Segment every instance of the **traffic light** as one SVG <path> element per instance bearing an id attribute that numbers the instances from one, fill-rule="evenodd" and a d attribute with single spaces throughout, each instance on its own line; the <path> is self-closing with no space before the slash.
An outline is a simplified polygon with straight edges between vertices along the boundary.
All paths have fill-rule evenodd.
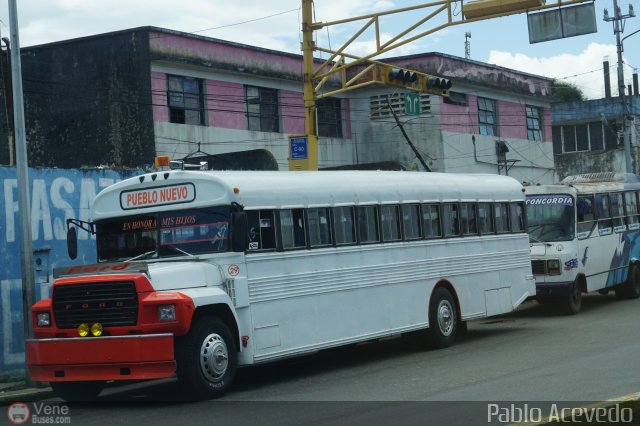
<path id="1" fill-rule="evenodd" d="M 452 84 L 450 80 L 445 78 L 436 76 L 429 75 L 425 78 L 423 90 L 427 92 L 436 94 L 441 95 L 446 95 L 449 88 L 451 88 Z"/>
<path id="2" fill-rule="evenodd" d="M 412 88 L 416 90 L 419 88 L 417 83 L 419 79 L 418 74 L 414 71 L 406 69 L 395 67 L 387 66 L 382 67 L 382 81 L 386 84 L 399 86 L 403 87 Z"/>

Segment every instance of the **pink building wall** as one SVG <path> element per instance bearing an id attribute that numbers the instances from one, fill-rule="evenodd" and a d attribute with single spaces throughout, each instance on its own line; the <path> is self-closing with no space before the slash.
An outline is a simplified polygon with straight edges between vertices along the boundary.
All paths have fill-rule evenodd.
<path id="1" fill-rule="evenodd" d="M 231 129 L 247 130 L 247 120 L 245 112 L 245 100 L 244 87 L 241 83 L 236 83 L 212 80 L 206 80 L 206 92 L 208 115 L 208 125 L 212 127 L 219 127 Z"/>
<path id="2" fill-rule="evenodd" d="M 158 72 L 151 72 L 152 101 L 153 115 L 154 122 L 169 122 L 169 114 L 167 98 L 167 79 L 166 74 Z"/>
<path id="3" fill-rule="evenodd" d="M 498 100 L 497 103 L 497 111 L 499 124 L 498 135 L 505 138 L 527 139 L 527 134 L 525 110 L 525 105 L 522 104 Z"/>
<path id="4" fill-rule="evenodd" d="M 443 131 L 474 134 L 472 133 L 478 133 L 479 122 L 478 121 L 477 100 L 476 96 L 468 96 L 468 106 L 447 104 L 441 101 L 440 115 L 442 132 Z"/>
<path id="5" fill-rule="evenodd" d="M 303 96 L 301 92 L 282 90 L 280 93 L 280 97 L 283 133 L 294 134 L 305 134 L 305 114 Z"/>
<path id="6" fill-rule="evenodd" d="M 468 96 L 468 106 L 453 105 L 442 102 L 441 107 L 441 125 L 442 131 L 474 134 L 479 132 L 479 122 L 477 102 L 477 96 Z M 526 117 L 525 104 L 505 101 L 497 101 L 497 111 L 499 123 L 498 133 L 500 137 L 519 139 L 527 139 Z M 543 142 L 551 142 L 551 113 L 550 108 L 543 108 Z"/>

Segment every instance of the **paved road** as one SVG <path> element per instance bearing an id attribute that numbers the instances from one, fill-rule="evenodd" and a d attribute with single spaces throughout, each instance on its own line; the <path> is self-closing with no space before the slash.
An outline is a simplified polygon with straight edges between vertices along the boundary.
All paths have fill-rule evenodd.
<path id="1" fill-rule="evenodd" d="M 234 390 L 221 400 L 196 403 L 177 403 L 172 381 L 133 385 L 105 390 L 99 405 L 71 405 L 72 424 L 175 424 L 216 420 L 216 424 L 316 424 L 320 423 L 379 424 L 382 418 L 425 423 L 425 414 L 431 420 L 443 415 L 448 419 L 425 424 L 469 424 L 465 414 L 486 420 L 487 403 L 442 403 L 449 401 L 600 401 L 640 391 L 640 300 L 619 301 L 613 296 L 590 295 L 583 299 L 583 312 L 575 316 L 567 316 L 534 302 L 527 302 L 512 314 L 470 323 L 468 334 L 450 349 L 425 351 L 419 349 L 419 335 L 328 351 L 316 355 L 285 362 L 240 370 Z"/>

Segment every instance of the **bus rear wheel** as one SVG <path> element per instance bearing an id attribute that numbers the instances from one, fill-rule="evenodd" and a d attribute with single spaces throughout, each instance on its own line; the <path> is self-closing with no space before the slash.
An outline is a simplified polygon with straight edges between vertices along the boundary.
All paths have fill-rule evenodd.
<path id="1" fill-rule="evenodd" d="M 451 346 L 455 340 L 458 324 L 458 313 L 454 299 L 449 290 L 443 287 L 439 287 L 435 291 L 432 296 L 429 307 L 429 327 L 428 332 L 430 345 L 436 348 L 445 348 Z"/>
<path id="2" fill-rule="evenodd" d="M 640 297 L 640 267 L 634 264 L 630 266 L 628 277 L 625 283 L 615 288 L 615 292 L 617 297 L 621 299 L 635 299 Z"/>
<path id="3" fill-rule="evenodd" d="M 202 317 L 194 323 L 189 334 L 177 349 L 178 379 L 187 394 L 197 399 L 208 399 L 217 398 L 225 394 L 232 384 L 235 377 L 237 362 L 237 352 L 234 340 L 228 326 L 218 318 L 212 317 Z"/>

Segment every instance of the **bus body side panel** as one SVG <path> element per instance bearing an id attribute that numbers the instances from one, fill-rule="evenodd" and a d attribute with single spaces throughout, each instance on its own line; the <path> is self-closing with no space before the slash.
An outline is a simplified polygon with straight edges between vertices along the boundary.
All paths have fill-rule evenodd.
<path id="1" fill-rule="evenodd" d="M 423 241 L 409 243 L 303 250 L 285 253 L 248 253 L 247 258 L 252 326 L 252 348 L 256 362 L 314 351 L 347 343 L 367 340 L 427 327 L 429 299 L 435 284 L 444 279 L 452 285 L 460 304 L 462 319 L 472 319 L 509 312 L 535 292 L 532 276 L 522 273 L 530 267 L 528 242 L 525 234 L 487 237 Z"/>

